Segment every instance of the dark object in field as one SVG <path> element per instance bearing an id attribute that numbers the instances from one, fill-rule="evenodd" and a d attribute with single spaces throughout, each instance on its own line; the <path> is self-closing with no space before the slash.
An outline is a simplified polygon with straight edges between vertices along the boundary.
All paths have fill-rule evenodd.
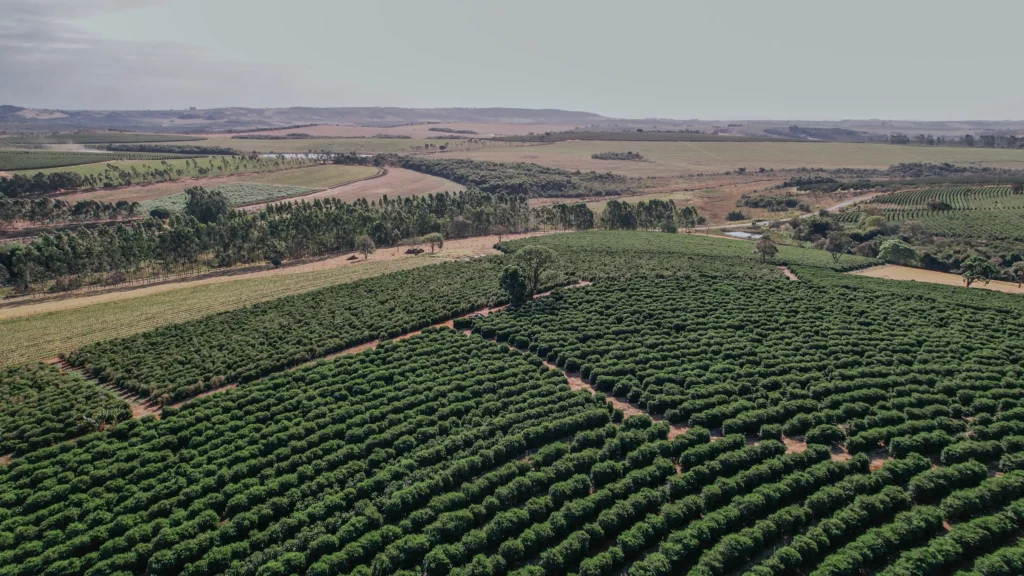
<path id="1" fill-rule="evenodd" d="M 422 254 L 425 250 L 421 248 L 410 248 L 406 250 L 405 254 L 411 254 L 415 255 Z"/>
<path id="2" fill-rule="evenodd" d="M 357 260 L 358 258 L 355 254 L 352 255 L 345 259 L 349 261 L 353 260 Z"/>

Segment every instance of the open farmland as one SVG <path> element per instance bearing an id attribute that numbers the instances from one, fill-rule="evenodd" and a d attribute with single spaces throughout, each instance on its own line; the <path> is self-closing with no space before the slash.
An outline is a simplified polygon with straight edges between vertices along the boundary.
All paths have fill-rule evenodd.
<path id="1" fill-rule="evenodd" d="M 145 396 L 166 396 L 171 400 L 186 398 L 222 383 L 246 382 L 281 369 L 382 337 L 393 337 L 503 301 L 497 282 L 503 263 L 495 257 L 468 262 L 448 263 L 319 290 L 141 334 L 130 338 L 85 346 L 68 356 L 71 363 L 98 377 Z M 748 244 L 716 238 L 657 234 L 597 233 L 541 237 L 528 241 L 559 248 L 568 263 L 564 276 L 550 280 L 549 286 L 577 279 L 594 280 L 628 273 L 647 276 L 685 273 L 689 268 L 727 274 L 737 265 L 747 269 L 754 257 Z M 831 258 L 822 251 L 785 247 L 779 254 L 784 261 L 815 266 L 831 266 Z M 872 265 L 873 260 L 851 257 L 840 262 L 846 270 Z M 755 267 L 755 274 L 776 275 L 774 267 Z M 714 265 L 701 264 L 708 255 L 717 258 Z"/>
<path id="2" fill-rule="evenodd" d="M 416 146 L 421 146 L 426 143 L 439 144 L 444 142 L 429 140 L 394 138 L 334 138 L 269 140 L 247 139 L 235 139 L 228 137 L 219 138 L 211 138 L 203 142 L 205 145 L 230 147 L 245 153 L 253 152 L 262 154 L 275 153 L 290 153 L 325 152 L 344 153 L 352 152 L 369 154 L 384 153 L 404 153 Z"/>
<path id="3" fill-rule="evenodd" d="M 874 197 L 870 203 L 883 210 L 882 215 L 890 222 L 919 221 L 930 234 L 943 237 L 1024 242 L 1024 195 L 1014 194 L 1009 186 L 975 187 L 957 186 L 903 191 Z M 853 209 L 836 215 L 841 222 L 855 223 L 862 219 L 863 214 Z"/>
<path id="4" fill-rule="evenodd" d="M 142 202 L 184 193 L 185 189 L 197 185 L 206 187 L 231 186 L 246 184 L 263 184 L 318 189 L 326 189 L 340 186 L 370 177 L 377 173 L 377 169 L 363 166 L 348 166 L 331 164 L 288 168 L 265 172 L 257 172 L 214 176 L 198 179 L 185 179 L 109 189 L 82 191 L 64 195 L 60 198 L 70 202 L 93 200 L 107 202 L 115 202 L 122 200 Z"/>
<path id="5" fill-rule="evenodd" d="M 761 167 L 779 170 L 803 167 L 830 168 L 867 168 L 884 169 L 901 162 L 948 162 L 956 164 L 1024 169 L 1024 150 L 903 146 L 881 144 L 756 142 L 624 142 L 576 141 L 551 144 L 466 151 L 456 150 L 443 153 L 442 157 L 455 157 L 506 162 L 531 162 L 560 169 L 604 172 L 609 171 L 630 176 L 669 176 L 732 171 L 742 167 L 750 171 Z M 639 152 L 648 162 L 595 160 L 590 157 L 597 152 Z"/>
<path id="6" fill-rule="evenodd" d="M 251 205 L 307 195 L 317 191 L 313 188 L 247 183 L 223 185 L 208 188 L 211 192 L 223 194 L 229 205 L 235 207 Z M 188 201 L 188 194 L 182 193 L 141 203 L 141 212 L 147 213 L 156 208 L 164 208 L 172 212 L 183 212 Z"/>
<path id="7" fill-rule="evenodd" d="M 374 201 L 386 196 L 393 198 L 428 195 L 443 192 L 460 192 L 466 187 L 440 177 L 395 167 L 391 167 L 386 174 L 378 178 L 368 179 L 350 183 L 332 186 L 307 197 L 308 201 L 318 198 L 334 198 L 346 202 L 353 202 L 360 199 Z"/>
<path id="8" fill-rule="evenodd" d="M 7 171 L 33 170 L 89 164 L 119 160 L 160 160 L 185 158 L 188 156 L 177 154 L 153 153 L 114 153 L 29 151 L 22 151 L 0 150 L 0 170 Z"/>
<path id="9" fill-rule="evenodd" d="M 400 254 L 393 250 L 378 250 L 366 260 L 349 261 L 345 255 L 294 265 L 237 274 L 215 275 L 205 278 L 153 285 L 40 302 L 29 299 L 20 301 L 19 305 L 0 308 L 0 365 L 51 359 L 62 353 L 101 341 L 125 337 L 170 324 L 184 322 L 266 301 L 393 272 L 415 268 L 450 260 L 492 254 L 495 237 L 447 241 L 443 250 L 416 256 Z"/>
<path id="10" fill-rule="evenodd" d="M 0 138 L 0 145 L 21 145 L 25 144 L 36 145 L 83 144 L 119 144 L 182 142 L 203 140 L 198 136 L 166 134 L 153 134 L 106 131 L 94 132 L 84 131 L 77 132 L 31 135 L 16 135 Z"/>
<path id="11" fill-rule="evenodd" d="M 413 574 L 746 575 L 750 576 L 948 573 L 961 569 L 991 576 L 990 567 L 1013 555 L 1024 524 L 1024 419 L 1020 384 L 1024 307 L 1016 296 L 838 274 L 826 253 L 783 246 L 773 262 L 759 263 L 747 242 L 660 233 L 602 232 L 556 235 L 505 243 L 509 256 L 425 268 L 273 302 L 91 348 L 92 370 L 115 374 L 134 390 L 185 397 L 203 389 L 196 379 L 223 375 L 240 386 L 87 437 L 18 456 L 0 472 L 0 573 L 34 573 L 45 565 L 87 574 L 212 574 L 245 569 L 257 574 Z M 307 362 L 339 348 L 305 340 L 329 324 L 342 346 L 401 334 L 501 300 L 496 274 L 515 254 L 531 245 L 548 246 L 559 258 L 554 284 L 590 279 L 593 285 L 560 290 L 526 304 L 455 323 L 478 334 L 441 329 L 330 360 Z M 863 267 L 874 261 L 843 256 L 839 270 Z M 231 362 L 255 368 L 256 375 L 233 377 Z M 788 264 L 796 282 L 775 269 Z"/>

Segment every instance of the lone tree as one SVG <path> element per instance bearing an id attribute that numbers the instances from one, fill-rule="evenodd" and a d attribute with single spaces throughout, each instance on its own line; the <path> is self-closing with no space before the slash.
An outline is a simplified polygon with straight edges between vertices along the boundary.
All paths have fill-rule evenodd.
<path id="1" fill-rule="evenodd" d="M 831 232 L 828 236 L 824 244 L 824 249 L 830 253 L 832 257 L 834 265 L 838 263 L 842 255 L 846 253 L 852 246 L 853 242 L 848 234 L 839 232 Z"/>
<path id="2" fill-rule="evenodd" d="M 531 245 L 521 249 L 514 254 L 513 261 L 522 271 L 526 281 L 529 295 L 535 295 L 540 287 L 541 275 L 554 264 L 557 258 L 556 253 L 549 248 L 543 246 Z"/>
<path id="3" fill-rule="evenodd" d="M 969 287 L 975 282 L 980 280 L 987 284 L 998 272 L 996 266 L 990 261 L 984 258 L 977 256 L 971 256 L 962 262 L 961 267 L 961 273 L 967 287 Z"/>
<path id="4" fill-rule="evenodd" d="M 1024 193 L 1024 182 L 1015 182 L 1012 186 L 1012 190 L 1013 194 L 1018 195 Z"/>
<path id="5" fill-rule="evenodd" d="M 369 254 L 375 251 L 376 247 L 372 239 L 367 235 L 361 235 L 356 242 L 356 249 L 363 254 L 365 260 L 367 259 Z"/>
<path id="6" fill-rule="evenodd" d="M 773 259 L 778 252 L 778 248 L 769 236 L 763 235 L 758 240 L 754 249 L 755 254 L 760 255 L 762 262 L 766 262 L 769 259 Z"/>
<path id="7" fill-rule="evenodd" d="M 1010 269 L 1010 273 L 1014 280 L 1017 282 L 1018 288 L 1021 288 L 1022 284 L 1024 284 L 1024 261 L 1018 261 L 1012 265 Z"/>
<path id="8" fill-rule="evenodd" d="M 438 249 L 443 248 L 444 242 L 443 236 L 439 233 L 431 233 L 423 236 L 422 242 L 430 245 L 431 253 L 434 253 L 435 249 L 435 245 Z"/>
<path id="9" fill-rule="evenodd" d="M 512 304 L 518 304 L 526 301 L 529 289 L 525 280 L 521 269 L 516 266 L 507 266 L 503 271 L 500 280 L 500 287 L 507 293 Z"/>
<path id="10" fill-rule="evenodd" d="M 502 243 L 502 237 L 508 233 L 508 229 L 503 225 L 492 225 L 490 228 L 490 234 L 498 236 L 498 243 Z"/>
<path id="11" fill-rule="evenodd" d="M 911 246 L 900 240 L 896 239 L 890 239 L 883 242 L 879 250 L 878 258 L 884 261 L 897 264 L 910 264 L 916 261 L 918 257 L 917 253 Z"/>
<path id="12" fill-rule="evenodd" d="M 674 234 L 678 232 L 678 229 L 675 220 L 673 212 L 670 211 L 665 214 L 661 227 L 662 232 Z"/>
<path id="13" fill-rule="evenodd" d="M 230 210 L 230 205 L 225 195 L 219 191 L 211 191 L 201 187 L 194 187 L 184 190 L 188 197 L 184 210 L 185 214 L 192 216 L 204 224 L 215 222 L 219 216 L 227 214 Z"/>

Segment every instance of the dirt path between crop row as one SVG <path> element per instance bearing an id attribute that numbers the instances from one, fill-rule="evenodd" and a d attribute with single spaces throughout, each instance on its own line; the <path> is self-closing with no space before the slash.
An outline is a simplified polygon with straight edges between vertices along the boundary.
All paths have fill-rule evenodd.
<path id="1" fill-rule="evenodd" d="M 159 419 L 163 407 L 151 397 L 142 397 L 112 383 L 101 383 L 82 370 L 72 366 L 64 360 L 56 358 L 46 361 L 58 367 L 62 372 L 75 372 L 92 381 L 98 386 L 111 392 L 130 405 L 134 419 L 150 415 Z M 320 362 L 329 360 L 345 355 L 350 355 L 376 348 L 381 340 L 375 340 L 347 348 L 341 351 L 290 367 L 291 371 Z M 180 408 L 198 399 L 239 387 L 239 383 L 230 383 L 203 392 L 193 397 L 165 405 L 168 408 Z M 486 315 L 504 309 L 508 306 L 499 306 L 480 309 L 433 325 L 429 328 L 453 327 L 455 320 L 476 315 Z M 403 334 L 390 340 L 395 341 L 407 339 L 422 333 L 422 329 Z M 564 287 L 572 288 L 590 285 L 589 281 L 580 281 L 575 284 Z M 534 296 L 534 300 L 549 295 L 551 290 Z"/>
<path id="2" fill-rule="evenodd" d="M 789 280 L 794 281 L 799 281 L 799 279 L 795 273 L 790 270 L 787 266 L 777 266 L 777 269 L 783 273 Z"/>

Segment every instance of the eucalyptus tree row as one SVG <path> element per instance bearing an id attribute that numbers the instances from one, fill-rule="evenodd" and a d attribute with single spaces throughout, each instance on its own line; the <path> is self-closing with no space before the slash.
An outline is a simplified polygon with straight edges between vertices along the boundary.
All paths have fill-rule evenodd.
<path id="1" fill-rule="evenodd" d="M 0 254 L 0 279 L 23 290 L 69 290 L 88 285 L 134 282 L 162 276 L 196 273 L 213 268 L 267 261 L 277 263 L 282 260 L 355 250 L 360 237 L 368 236 L 376 246 L 394 246 L 404 241 L 435 233 L 451 239 L 487 234 L 497 226 L 513 234 L 533 229 L 536 225 L 525 198 L 472 190 L 423 196 L 348 203 L 332 199 L 274 204 L 259 212 L 232 211 L 212 193 L 200 188 L 191 189 L 190 200 L 184 213 L 162 220 L 155 218 L 93 229 L 79 229 L 43 234 L 27 245 L 12 245 Z"/>

